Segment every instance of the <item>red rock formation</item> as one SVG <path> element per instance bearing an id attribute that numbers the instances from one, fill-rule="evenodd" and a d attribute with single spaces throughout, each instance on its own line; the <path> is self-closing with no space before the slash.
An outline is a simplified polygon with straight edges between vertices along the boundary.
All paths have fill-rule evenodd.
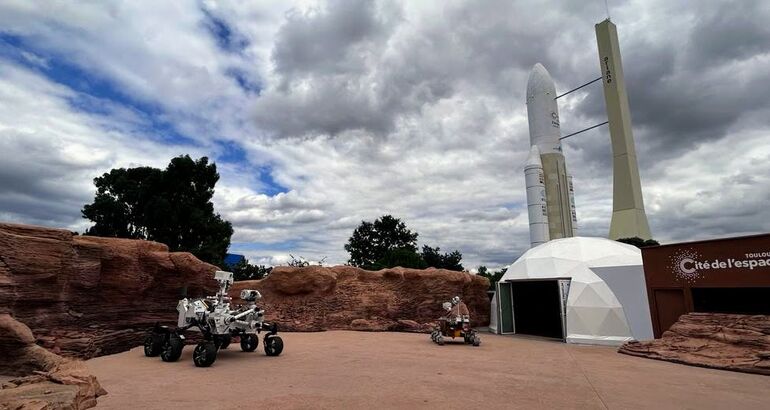
<path id="1" fill-rule="evenodd" d="M 770 316 L 708 313 L 689 313 L 681 316 L 678 321 L 667 331 L 663 333 L 662 338 L 650 341 L 625 343 L 620 349 L 619 353 L 704 367 L 770 375 Z"/>
<path id="2" fill-rule="evenodd" d="M 184 291 L 193 296 L 214 293 L 217 285 L 212 279 L 216 267 L 202 262 L 189 253 L 169 253 L 166 245 L 148 241 L 77 236 L 66 230 L 11 224 L 0 224 L 0 313 L 9 313 L 17 320 L 30 327 L 38 344 L 62 355 L 86 358 L 123 351 L 140 344 L 146 330 L 156 322 L 174 323 L 177 317 L 176 304 Z"/>
<path id="3" fill-rule="evenodd" d="M 0 223 L 0 313 L 5 312 L 32 328 L 37 343 L 61 355 L 86 358 L 123 351 L 140 344 L 145 331 L 157 321 L 173 326 L 177 319 L 176 305 L 184 290 L 191 298 L 215 294 L 217 285 L 213 278 L 214 266 L 201 262 L 188 253 L 169 253 L 166 245 L 146 241 L 78 236 L 64 230 Z M 474 325 L 486 325 L 489 320 L 489 302 L 486 292 L 488 279 L 461 272 L 431 269 L 419 270 L 397 268 L 371 272 L 347 266 L 333 268 L 313 267 L 299 268 L 277 267 L 266 280 L 235 283 L 231 294 L 237 298 L 240 289 L 251 287 L 261 290 L 268 320 L 277 321 L 283 330 L 314 331 L 333 329 L 426 331 L 442 313 L 441 304 L 459 294 L 468 305 Z"/>
<path id="4" fill-rule="evenodd" d="M 78 360 L 63 358 L 35 344 L 35 339 L 30 329 L 7 314 L 0 314 L 0 355 L 4 362 L 0 369 L 0 374 L 16 376 L 23 376 L 7 381 L 0 386 L 0 409 L 83 409 L 95 406 L 97 397 L 106 394 L 84 363 Z"/>
<path id="5" fill-rule="evenodd" d="M 379 331 L 392 330 L 426 332 L 438 318 L 443 315 L 442 303 L 450 300 L 454 295 L 459 295 L 468 306 L 474 326 L 485 325 L 489 323 L 490 303 L 486 292 L 490 282 L 485 278 L 462 272 L 433 269 L 421 270 L 398 268 L 381 270 L 374 272 L 348 266 L 324 267 L 313 266 L 304 268 L 276 267 L 264 280 L 236 282 L 229 294 L 237 301 L 241 289 L 258 289 L 263 295 L 261 306 L 265 307 L 267 320 L 278 322 L 281 329 L 296 331 L 316 331 L 336 329 Z"/>

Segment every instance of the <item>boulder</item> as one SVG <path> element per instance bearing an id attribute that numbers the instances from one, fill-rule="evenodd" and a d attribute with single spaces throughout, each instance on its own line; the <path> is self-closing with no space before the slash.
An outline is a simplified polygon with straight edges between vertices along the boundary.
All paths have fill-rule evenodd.
<path id="1" fill-rule="evenodd" d="M 65 230 L 14 224 L 0 223 L 0 313 L 8 313 L 31 329 L 37 344 L 63 356 L 87 358 L 124 351 L 141 344 L 144 334 L 156 321 L 174 324 L 177 317 L 176 304 L 184 294 L 196 297 L 216 292 L 217 285 L 213 278 L 215 266 L 202 262 L 189 253 L 168 251 L 167 245 L 149 241 L 79 236 Z"/>
<path id="2" fill-rule="evenodd" d="M 0 387 L 0 409 L 84 409 L 96 406 L 96 398 L 107 393 L 89 371 L 86 365 L 80 360 L 61 357 L 35 344 L 32 332 L 26 325 L 17 321 L 8 314 L 0 314 L 0 357 L 4 357 L 4 363 L 0 370 L 0 374 L 14 376 L 18 376 L 3 383 Z"/>
<path id="3" fill-rule="evenodd" d="M 690 313 L 681 316 L 677 322 L 659 339 L 641 342 L 629 342 L 620 347 L 619 352 L 630 355 L 704 367 L 770 375 L 770 315 L 747 315 L 712 313 Z"/>
<path id="4" fill-rule="evenodd" d="M 490 302 L 486 292 L 490 284 L 486 278 L 463 272 L 435 269 L 422 270 L 399 268 L 369 271 L 349 266 L 324 267 L 318 266 L 303 267 L 276 267 L 266 279 L 236 282 L 230 291 L 230 295 L 236 301 L 242 289 L 258 289 L 264 297 L 259 303 L 266 311 L 266 320 L 278 323 L 280 329 L 294 331 L 350 330 L 428 332 L 436 320 L 444 314 L 441 305 L 456 295 L 460 296 L 469 308 L 473 326 L 483 326 L 489 323 Z"/>

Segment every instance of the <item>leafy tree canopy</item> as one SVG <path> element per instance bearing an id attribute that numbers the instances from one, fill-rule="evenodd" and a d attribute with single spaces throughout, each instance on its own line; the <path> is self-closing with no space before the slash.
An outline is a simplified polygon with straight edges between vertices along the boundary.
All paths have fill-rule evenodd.
<path id="1" fill-rule="evenodd" d="M 478 274 L 479 276 L 486 277 L 490 282 L 490 289 L 488 290 L 495 291 L 496 289 L 496 284 L 503 276 L 507 271 L 507 267 L 493 272 L 489 272 L 488 268 L 482 265 L 477 268 Z"/>
<path id="2" fill-rule="evenodd" d="M 439 247 L 423 246 L 422 252 L 418 253 L 416 245 L 418 234 L 409 230 L 401 220 L 390 215 L 385 215 L 372 222 L 362 221 L 360 225 L 355 229 L 344 249 L 350 253 L 349 264 L 367 269 L 374 270 L 399 266 L 407 268 L 423 269 L 429 267 L 462 271 L 463 267 L 461 263 L 462 254 L 458 251 L 442 254 Z"/>
<path id="3" fill-rule="evenodd" d="M 152 240 L 167 244 L 171 251 L 188 251 L 204 261 L 221 266 L 233 232 L 232 225 L 215 213 L 211 199 L 219 176 L 214 163 L 210 164 L 205 156 L 195 161 L 185 154 L 172 159 L 165 170 L 148 167 L 114 169 L 93 180 L 97 190 L 93 203 L 84 206 L 81 214 L 95 224 L 84 233 L 88 235 Z"/>
<path id="4" fill-rule="evenodd" d="M 235 281 L 250 280 L 255 280 L 262 279 L 268 275 L 272 271 L 272 267 L 267 267 L 263 265 L 251 265 L 248 260 L 244 259 L 233 266 L 231 268 Z"/>
<path id="5" fill-rule="evenodd" d="M 439 269 L 445 269 L 459 271 L 463 271 L 464 269 L 461 263 L 462 258 L 462 254 L 456 250 L 450 253 L 440 254 L 440 247 L 432 248 L 429 246 L 423 245 L 421 255 L 427 266 Z"/>
<path id="6" fill-rule="evenodd" d="M 617 241 L 635 246 L 641 248 L 660 245 L 656 240 L 652 239 L 645 240 L 641 238 L 637 237 L 632 237 L 628 238 L 622 238 L 617 240 Z"/>
<path id="7" fill-rule="evenodd" d="M 421 269 L 425 269 L 427 266 L 421 255 L 416 252 L 412 249 L 404 248 L 398 248 L 386 251 L 385 255 L 379 259 L 372 265 L 366 267 L 367 269 L 376 270 L 395 267 L 398 266 L 406 268 Z"/>
<path id="8" fill-rule="evenodd" d="M 385 215 L 372 222 L 363 221 L 354 231 L 344 248 L 350 255 L 349 264 L 360 267 L 371 267 L 379 260 L 385 257 L 389 250 L 404 249 L 416 252 L 416 241 L 418 234 L 411 232 L 401 220 L 390 215 Z"/>

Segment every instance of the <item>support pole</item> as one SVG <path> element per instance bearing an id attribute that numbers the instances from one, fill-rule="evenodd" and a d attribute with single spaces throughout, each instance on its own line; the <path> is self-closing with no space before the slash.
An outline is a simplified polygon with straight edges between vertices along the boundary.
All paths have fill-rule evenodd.
<path id="1" fill-rule="evenodd" d="M 613 212 L 610 226 L 609 239 L 636 237 L 644 239 L 652 239 L 644 207 L 640 180 L 631 123 L 631 116 L 625 84 L 616 26 L 608 19 L 595 26 L 601 70 L 603 74 L 603 85 L 613 156 Z"/>

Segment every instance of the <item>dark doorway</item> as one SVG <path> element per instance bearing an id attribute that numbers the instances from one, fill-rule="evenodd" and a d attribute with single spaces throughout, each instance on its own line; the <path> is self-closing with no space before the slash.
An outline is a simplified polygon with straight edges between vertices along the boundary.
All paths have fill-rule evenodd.
<path id="1" fill-rule="evenodd" d="M 753 288 L 691 288 L 694 311 L 699 312 L 726 313 L 770 315 L 770 288 L 766 287 L 757 287 Z"/>
<path id="2" fill-rule="evenodd" d="M 513 298 L 514 324 L 516 333 L 563 339 L 560 299 L 558 280 L 535 280 L 533 281 L 517 281 L 511 282 Z"/>

